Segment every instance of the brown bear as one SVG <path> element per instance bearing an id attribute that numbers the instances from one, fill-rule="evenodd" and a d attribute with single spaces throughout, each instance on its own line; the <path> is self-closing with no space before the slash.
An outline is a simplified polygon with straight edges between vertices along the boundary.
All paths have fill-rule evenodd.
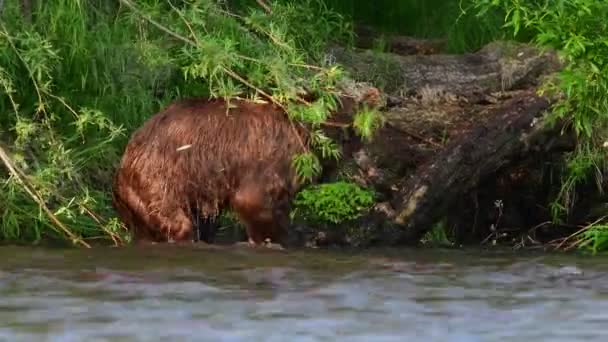
<path id="1" fill-rule="evenodd" d="M 307 130 L 295 122 L 290 122 L 282 109 L 274 104 L 237 99 L 230 100 L 193 98 L 175 102 L 149 119 L 132 134 L 114 179 L 113 190 L 113 204 L 120 218 L 133 233 L 135 241 L 161 242 L 201 240 L 211 244 L 214 234 L 213 220 L 224 208 L 231 208 L 245 226 L 250 244 L 258 245 L 268 241 L 282 245 L 288 224 L 291 200 L 300 186 L 292 162 L 293 155 L 304 152 L 309 143 Z M 206 224 L 201 237 L 193 219 L 201 218 Z"/>

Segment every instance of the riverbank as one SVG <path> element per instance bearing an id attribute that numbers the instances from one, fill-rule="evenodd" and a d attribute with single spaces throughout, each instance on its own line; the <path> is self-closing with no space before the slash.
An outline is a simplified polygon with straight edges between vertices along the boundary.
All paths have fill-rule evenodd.
<path id="1" fill-rule="evenodd" d="M 410 1 L 394 13 L 420 18 L 419 24 L 409 23 L 395 36 L 387 26 L 379 33 L 357 24 L 353 32 L 350 21 L 315 0 L 291 6 L 275 4 L 270 14 L 255 1 L 253 15 L 242 8 L 175 6 L 144 1 L 138 4 L 123 0 L 115 5 L 91 3 L 78 7 L 69 1 L 59 1 L 24 16 L 16 2 L 7 2 L 2 11 L 0 81 L 3 90 L 0 106 L 0 146 L 3 150 L 0 197 L 0 241 L 32 243 L 57 240 L 85 247 L 100 243 L 120 246 L 130 243 L 130 235 L 116 218 L 110 202 L 111 179 L 127 139 L 144 120 L 177 97 L 273 93 L 272 99 L 295 99 L 303 86 L 330 97 L 336 83 L 352 77 L 382 89 L 387 103 L 380 113 L 386 124 L 354 155 L 346 155 L 340 172 L 328 181 L 344 180 L 364 190 L 339 185 L 324 192 L 308 191 L 308 200 L 299 199 L 300 209 L 327 196 L 334 207 L 315 213 L 340 222 L 303 222 L 302 217 L 295 219 L 293 230 L 300 245 L 366 247 L 427 241 L 454 244 L 504 244 L 519 247 L 551 245 L 565 248 L 590 247 L 592 251 L 603 250 L 608 242 L 605 215 L 603 133 L 607 120 L 593 110 L 605 107 L 604 96 L 589 89 L 583 81 L 590 74 L 601 86 L 606 79 L 603 60 L 592 59 L 601 71 L 596 73 L 587 58 L 557 40 L 536 45 L 550 46 L 569 59 L 559 72 L 545 68 L 553 64 L 527 51 L 538 51 L 532 44 L 524 45 L 523 55 L 503 53 L 496 38 L 507 36 L 499 28 L 491 39 L 474 24 L 500 27 L 504 22 L 492 23 L 505 8 L 493 8 L 481 19 L 474 15 L 479 8 L 466 7 L 468 14 L 455 13 L 457 1 L 446 5 L 441 25 L 421 25 L 426 21 L 436 23 L 441 13 L 428 12 L 433 3 Z M 528 125 L 540 117 L 525 101 L 536 97 L 541 85 L 539 75 L 561 77 L 549 99 L 557 99 L 552 115 L 541 115 L 549 121 L 566 123 L 568 135 L 544 134 L 531 143 Z M 518 32 L 517 39 L 542 37 L 568 27 L 576 27 L 567 34 L 584 36 L 587 48 L 602 56 L 601 32 L 591 32 L 584 22 L 569 26 L 567 20 L 562 23 L 531 22 L 528 30 Z M 433 199 L 410 217 L 406 209 L 418 199 L 418 180 L 431 180 Z M 499 135 L 503 122 L 495 120 L 502 105 L 518 123 Z M 375 126 L 373 116 L 361 116 L 361 131 L 370 133 Z M 349 2 L 331 1 L 327 4 L 348 14 Z M 444 167 L 455 160 L 443 174 L 424 172 L 435 164 Z M 227 219 L 228 228 L 238 239 L 240 227 Z M 524 142 L 506 148 L 500 144 L 503 138 Z M 373 25 L 383 11 L 366 20 L 357 21 Z M 420 32 L 417 28 L 437 27 L 437 32 Z M 460 181 L 451 184 L 446 177 L 458 174 Z M 361 199 L 348 205 L 336 198 Z M 561 95 L 567 87 L 574 90 L 568 98 Z M 594 2 L 599 14 L 608 7 Z M 529 143 L 541 152 L 525 151 Z M 459 153 L 465 145 L 475 153 Z M 517 9 L 537 13 L 533 6 Z M 323 116 L 310 113 L 309 122 Z M 453 27 L 445 23 L 459 17 Z M 205 21 L 195 13 L 206 13 Z M 526 117 L 518 111 L 527 107 Z M 319 148 L 334 148 L 329 143 Z M 430 75 L 433 82 L 422 81 Z M 483 90 L 470 86 L 482 84 Z"/>

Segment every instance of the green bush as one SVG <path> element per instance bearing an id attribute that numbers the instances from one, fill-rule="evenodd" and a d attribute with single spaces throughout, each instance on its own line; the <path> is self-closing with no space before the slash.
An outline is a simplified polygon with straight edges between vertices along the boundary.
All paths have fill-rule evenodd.
<path id="1" fill-rule="evenodd" d="M 299 192 L 294 201 L 294 207 L 293 216 L 299 216 L 314 222 L 338 224 L 342 222 L 352 220 L 357 218 L 374 203 L 374 194 L 370 191 L 364 189 L 353 183 L 342 181 L 322 184 L 310 187 Z"/>
<path id="2" fill-rule="evenodd" d="M 608 20 L 608 0 L 541 0 L 529 1 L 507 0 L 474 0 L 480 17 L 487 11 L 498 7 L 506 13 L 505 25 L 514 35 L 523 30 L 531 31 L 534 41 L 540 46 L 553 48 L 559 52 L 565 63 L 565 68 L 558 74 L 556 79 L 550 80 L 543 86 L 543 91 L 559 99 L 552 112 L 552 122 L 559 120 L 566 123 L 577 135 L 578 143 L 575 151 L 567 156 L 567 163 L 561 190 L 551 208 L 554 219 L 558 220 L 569 212 L 574 203 L 577 186 L 583 183 L 597 183 L 599 192 L 603 191 L 608 163 L 607 153 L 608 131 Z M 606 247 L 604 242 L 608 234 L 605 223 L 598 222 L 595 228 L 586 235 L 588 239 L 595 240 L 595 248 Z"/>

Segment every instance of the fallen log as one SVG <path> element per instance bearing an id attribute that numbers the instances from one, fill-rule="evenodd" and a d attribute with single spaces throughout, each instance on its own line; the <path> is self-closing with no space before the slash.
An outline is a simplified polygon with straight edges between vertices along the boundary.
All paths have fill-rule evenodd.
<path id="1" fill-rule="evenodd" d="M 417 243 L 424 233 L 428 231 L 434 223 L 444 216 L 451 205 L 460 200 L 461 196 L 477 186 L 484 177 L 507 165 L 510 161 L 533 148 L 540 137 L 546 137 L 549 130 L 546 124 L 546 112 L 551 104 L 550 100 L 535 95 L 534 91 L 527 91 L 502 104 L 493 115 L 493 119 L 477 126 L 452 141 L 432 159 L 418 167 L 414 173 L 404 182 L 398 196 L 393 202 L 396 209 L 393 220 L 400 228 L 399 236 L 393 243 L 400 244 Z"/>
<path id="2" fill-rule="evenodd" d="M 544 52 L 528 45 L 509 42 L 494 42 L 474 53 L 461 55 L 418 55 L 408 56 L 335 48 L 332 53 L 336 61 L 344 66 L 353 77 L 354 84 L 365 82 L 381 89 L 388 99 L 382 113 L 385 124 L 370 142 L 346 147 L 344 162 L 337 174 L 348 175 L 349 179 L 374 190 L 377 196 L 378 204 L 361 218 L 338 227 L 307 227 L 310 236 L 324 236 L 320 243 L 357 246 L 416 244 L 438 222 L 455 223 L 454 228 L 461 232 L 470 228 L 470 218 L 477 219 L 478 206 L 466 207 L 465 198 L 474 200 L 479 192 L 486 194 L 484 198 L 491 205 L 495 198 L 505 195 L 503 188 L 509 189 L 509 176 L 522 165 L 531 165 L 528 174 L 538 174 L 534 168 L 543 163 L 545 155 L 560 155 L 565 148 L 555 147 L 561 139 L 558 127 L 548 127 L 546 112 L 554 101 L 536 94 L 543 77 L 553 75 L 561 67 L 554 52 Z M 524 229 L 537 225 L 536 216 L 522 225 L 514 224 L 517 214 L 525 214 L 544 201 L 542 188 L 536 200 L 522 201 L 528 193 L 509 193 L 506 203 L 519 202 L 525 207 L 515 207 L 510 204 L 504 209 L 515 212 L 508 221 L 504 216 L 500 228 L 515 226 Z M 366 94 L 365 86 L 362 90 L 349 90 L 345 93 Z M 463 206 L 475 213 L 458 214 Z M 491 207 L 483 225 L 492 220 Z M 449 219 L 455 215 L 462 219 L 457 222 Z M 485 235 L 481 226 L 478 235 Z M 535 189 L 545 185 L 532 184 Z M 540 163 L 527 163 L 530 159 Z"/>
<path id="3" fill-rule="evenodd" d="M 358 81 L 369 82 L 381 88 L 389 97 L 398 98 L 418 93 L 423 89 L 438 89 L 458 96 L 471 97 L 480 94 L 526 88 L 537 84 L 540 76 L 552 73 L 560 67 L 557 56 L 553 51 L 542 51 L 532 46 L 513 42 L 499 42 L 490 43 L 475 53 L 457 54 L 411 55 L 403 56 L 391 53 L 383 53 L 366 50 L 355 50 L 339 47 L 333 47 L 328 51 L 334 62 L 340 63 Z"/>

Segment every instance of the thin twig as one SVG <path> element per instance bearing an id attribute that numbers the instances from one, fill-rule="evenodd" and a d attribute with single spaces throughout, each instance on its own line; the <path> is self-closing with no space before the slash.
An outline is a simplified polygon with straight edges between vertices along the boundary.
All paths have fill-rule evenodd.
<path id="1" fill-rule="evenodd" d="M 43 103 L 41 92 L 37 83 L 34 78 L 33 73 L 31 69 L 19 52 L 7 30 L 3 23 L 0 22 L 0 26 L 2 29 L 1 33 L 6 37 L 9 44 L 13 50 L 28 72 L 28 74 L 31 79 L 37 94 L 39 104 L 38 109 L 40 109 L 40 107 Z M 42 109 L 44 112 L 44 105 Z"/>
<path id="2" fill-rule="evenodd" d="M 326 121 L 320 124 L 322 125 L 331 127 L 335 127 L 342 128 L 349 127 L 350 125 L 351 124 L 338 123 L 336 122 Z"/>
<path id="3" fill-rule="evenodd" d="M 118 246 L 122 244 L 122 240 L 117 234 L 106 229 L 104 225 L 102 223 L 99 217 L 91 210 L 87 207 L 83 205 L 82 206 L 82 207 L 89 215 L 94 220 L 99 224 L 106 233 L 106 234 L 110 236 L 115 245 Z"/>
<path id="4" fill-rule="evenodd" d="M 75 243 L 79 243 L 88 248 L 92 247 L 91 246 L 71 232 L 50 210 L 46 205 L 39 194 L 36 191 L 25 179 L 22 174 L 18 169 L 18 167 L 13 164 L 11 159 L 2 147 L 0 145 L 0 158 L 7 169 L 21 184 L 25 190 L 39 206 L 39 207 L 43 209 L 53 223 L 62 229 L 65 234 Z"/>
<path id="5" fill-rule="evenodd" d="M 591 228 L 598 223 L 606 219 L 608 216 L 603 216 L 595 221 L 589 224 L 588 224 L 579 230 L 565 238 L 562 239 L 561 243 L 559 243 L 556 247 L 557 249 L 561 249 L 561 248 L 565 242 L 574 237 Z"/>
<path id="6" fill-rule="evenodd" d="M 180 17 L 189 30 L 196 44 L 200 44 L 200 42 L 197 37 L 193 29 L 190 24 L 179 10 L 173 5 L 171 1 L 167 1 L 170 6 Z"/>
<path id="7" fill-rule="evenodd" d="M 119 0 L 124 4 L 139 15 L 152 24 L 161 30 L 177 39 L 181 40 L 190 44 L 196 46 L 195 42 L 172 31 L 164 26 L 153 19 L 149 17 L 142 12 L 133 5 L 130 0 Z"/>
<path id="8" fill-rule="evenodd" d="M 445 146 L 441 144 L 435 142 L 416 133 L 410 131 L 410 130 L 404 128 L 400 128 L 398 129 L 411 137 L 416 139 L 420 141 L 434 146 L 438 148 L 444 148 Z"/>
<path id="9" fill-rule="evenodd" d="M 262 0 L 256 0 L 256 1 L 268 14 L 272 14 L 272 10 L 271 7 Z"/>

